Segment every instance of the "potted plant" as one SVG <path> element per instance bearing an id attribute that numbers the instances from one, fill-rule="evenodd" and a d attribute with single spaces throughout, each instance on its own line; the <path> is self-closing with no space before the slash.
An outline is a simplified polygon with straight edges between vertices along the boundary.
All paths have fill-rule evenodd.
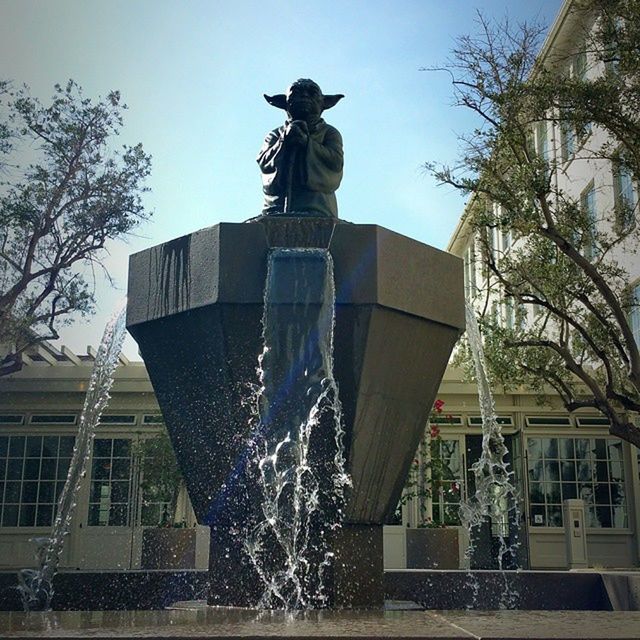
<path id="1" fill-rule="evenodd" d="M 451 417 L 443 413 L 444 401 L 437 399 L 431 412 L 427 429 L 418 449 L 410 471 L 401 502 L 405 504 L 411 504 L 416 515 L 414 527 L 406 528 L 406 554 L 407 568 L 425 568 L 456 569 L 460 567 L 458 505 L 461 499 L 461 482 L 451 469 L 450 447 L 459 445 L 457 440 L 444 440 L 441 434 L 440 425 L 452 421 Z"/>

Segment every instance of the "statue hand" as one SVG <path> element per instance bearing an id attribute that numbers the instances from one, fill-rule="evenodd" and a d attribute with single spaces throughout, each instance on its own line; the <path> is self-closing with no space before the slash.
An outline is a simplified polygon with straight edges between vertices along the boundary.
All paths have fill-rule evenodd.
<path id="1" fill-rule="evenodd" d="M 306 144 L 308 140 L 308 128 L 307 123 L 301 120 L 295 120 L 287 124 L 285 131 L 285 140 L 293 144 L 300 145 Z"/>

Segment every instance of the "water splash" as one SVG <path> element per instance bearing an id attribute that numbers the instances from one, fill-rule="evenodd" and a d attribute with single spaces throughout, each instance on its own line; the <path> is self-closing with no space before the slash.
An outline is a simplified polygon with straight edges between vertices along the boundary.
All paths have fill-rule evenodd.
<path id="1" fill-rule="evenodd" d="M 462 503 L 460 511 L 462 522 L 469 532 L 469 547 L 467 551 L 468 559 L 472 556 L 474 549 L 474 532 L 490 519 L 491 525 L 491 534 L 498 542 L 496 557 L 499 570 L 504 570 L 507 559 L 515 558 L 519 544 L 515 535 L 514 542 L 510 542 L 510 523 L 520 521 L 518 492 L 512 481 L 514 474 L 505 458 L 508 452 L 497 416 L 494 401 L 488 376 L 482 341 L 475 313 L 471 305 L 467 303 L 465 309 L 467 335 L 475 369 L 483 431 L 481 457 L 471 467 L 475 480 L 475 493 Z M 504 574 L 505 584 L 500 604 L 504 608 L 512 608 L 518 596 L 508 586 L 506 575 Z"/>
<path id="2" fill-rule="evenodd" d="M 48 610 L 54 593 L 53 579 L 57 571 L 66 538 L 69 533 L 82 480 L 85 476 L 96 426 L 110 398 L 109 392 L 112 386 L 114 373 L 125 335 L 126 298 L 118 306 L 105 328 L 96 357 L 80 419 L 67 478 L 58 502 L 56 516 L 50 536 L 33 539 L 37 546 L 36 556 L 38 569 L 22 569 L 18 574 L 19 582 L 18 587 L 25 611 Z"/>
<path id="3" fill-rule="evenodd" d="M 260 386 L 256 395 L 256 425 L 253 443 L 258 480 L 262 493 L 261 519 L 246 538 L 245 548 L 264 586 L 260 607 L 290 610 L 325 607 L 328 602 L 324 581 L 332 560 L 330 540 L 342 523 L 346 489 L 351 483 L 345 470 L 344 431 L 337 384 L 333 374 L 333 333 L 335 318 L 335 297 L 332 257 L 325 249 L 273 249 L 269 257 L 264 306 L 263 327 L 264 348 L 258 363 Z"/>

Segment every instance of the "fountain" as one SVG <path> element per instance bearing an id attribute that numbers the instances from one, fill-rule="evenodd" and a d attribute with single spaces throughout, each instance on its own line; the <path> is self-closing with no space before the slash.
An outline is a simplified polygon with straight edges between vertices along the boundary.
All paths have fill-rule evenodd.
<path id="1" fill-rule="evenodd" d="M 259 156 L 265 195 L 264 215 L 242 224 L 222 223 L 131 256 L 127 328 L 138 343 L 166 423 L 199 523 L 211 526 L 209 604 L 282 607 L 382 607 L 383 600 L 382 524 L 396 504 L 453 346 L 464 329 L 462 263 L 458 258 L 378 226 L 349 224 L 338 219 L 334 192 L 342 177 L 342 141 L 339 133 L 320 118 L 321 111 L 335 105 L 342 96 L 324 96 L 315 82 L 300 79 L 283 95 L 265 96 L 270 104 L 288 111 L 288 122 L 268 135 Z"/>

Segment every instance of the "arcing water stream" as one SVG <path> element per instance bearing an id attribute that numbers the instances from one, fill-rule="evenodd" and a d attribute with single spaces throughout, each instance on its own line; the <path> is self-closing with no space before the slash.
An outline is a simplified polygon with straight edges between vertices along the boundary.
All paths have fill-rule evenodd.
<path id="1" fill-rule="evenodd" d="M 475 368 L 483 432 L 481 458 L 470 467 L 475 477 L 475 494 L 461 505 L 461 516 L 462 522 L 469 532 L 470 544 L 468 555 L 473 554 L 473 542 L 474 532 L 490 518 L 491 522 L 491 535 L 498 540 L 497 558 L 498 568 L 503 571 L 506 557 L 515 557 L 518 544 L 517 538 L 510 544 L 509 527 L 511 523 L 519 523 L 519 502 L 517 498 L 517 490 L 512 482 L 513 474 L 505 457 L 508 452 L 498 421 L 493 397 L 487 373 L 482 340 L 473 308 L 467 303 L 465 308 L 466 316 L 466 330 Z M 508 608 L 516 595 L 505 590 L 502 599 L 503 608 Z"/>
<path id="2" fill-rule="evenodd" d="M 323 578 L 332 558 L 328 543 L 332 535 L 341 525 L 346 489 L 351 483 L 345 468 L 342 415 L 337 386 L 333 373 L 333 336 L 335 313 L 335 297 L 332 258 L 326 249 L 275 249 L 270 253 L 265 291 L 263 326 L 264 347 L 258 365 L 260 384 L 256 400 L 255 458 L 262 495 L 262 518 L 248 535 L 245 548 L 264 585 L 260 607 L 293 609 L 322 608 L 327 602 Z"/>
<path id="3" fill-rule="evenodd" d="M 49 610 L 54 593 L 53 580 L 58 567 L 66 538 L 69 533 L 76 505 L 80 485 L 85 475 L 95 431 L 101 415 L 110 397 L 109 393 L 125 335 L 126 300 L 119 305 L 117 310 L 107 324 L 97 353 L 84 404 L 68 473 L 57 507 L 56 516 L 50 537 L 36 539 L 38 565 L 38 569 L 24 569 L 19 572 L 19 590 L 25 610 Z"/>

